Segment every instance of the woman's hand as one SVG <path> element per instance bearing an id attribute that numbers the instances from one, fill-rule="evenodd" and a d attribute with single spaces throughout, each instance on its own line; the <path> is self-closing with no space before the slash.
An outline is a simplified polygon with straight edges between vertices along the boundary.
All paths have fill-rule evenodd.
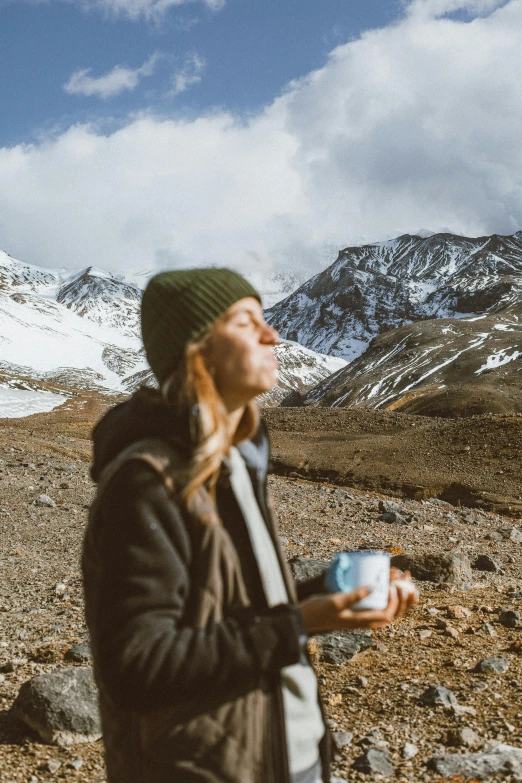
<path id="1" fill-rule="evenodd" d="M 352 606 L 372 592 L 368 588 L 362 587 L 349 593 L 335 593 L 325 596 L 317 596 L 309 598 L 299 605 L 305 624 L 309 633 L 320 633 L 338 630 L 363 629 L 375 629 L 383 627 L 395 618 L 407 612 L 415 602 L 416 598 L 414 594 L 404 595 L 392 585 L 390 589 L 388 606 L 383 610 L 352 610 Z"/>

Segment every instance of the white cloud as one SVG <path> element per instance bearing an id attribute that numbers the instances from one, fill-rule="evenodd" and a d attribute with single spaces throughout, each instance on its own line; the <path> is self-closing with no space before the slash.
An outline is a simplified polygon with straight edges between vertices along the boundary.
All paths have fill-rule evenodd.
<path id="1" fill-rule="evenodd" d="M 413 0 L 407 4 L 407 12 L 409 16 L 413 17 L 438 18 L 447 14 L 462 10 L 477 16 L 486 15 L 497 8 L 505 4 L 507 0 Z"/>
<path id="2" fill-rule="evenodd" d="M 99 77 L 91 76 L 92 68 L 78 70 L 73 73 L 63 88 L 68 93 L 73 95 L 96 96 L 105 99 L 116 96 L 122 92 L 134 90 L 143 78 L 151 76 L 160 57 L 159 53 L 155 53 L 145 61 L 142 66 L 134 69 L 119 65 L 115 66 L 111 71 Z"/>
<path id="3" fill-rule="evenodd" d="M 182 67 L 173 74 L 172 81 L 172 94 L 177 95 L 184 92 L 192 86 L 200 82 L 206 65 L 205 58 L 195 52 L 186 57 Z"/>
<path id="4" fill-rule="evenodd" d="M 25 260 L 46 265 L 85 266 L 92 263 L 113 269 L 132 270 L 169 265 L 227 263 L 258 277 L 283 265 L 312 267 L 327 242 L 337 247 L 394 236 L 424 226 L 436 231 L 448 226 L 463 234 L 510 233 L 522 228 L 522 95 L 519 84 L 522 67 L 522 0 L 512 0 L 500 8 L 467 24 L 412 13 L 388 28 L 373 31 L 334 50 L 323 68 L 289 86 L 286 92 L 256 116 L 242 119 L 220 111 L 196 118 L 167 119 L 146 114 L 130 118 L 124 127 L 106 134 L 97 126 L 80 125 L 34 145 L 0 149 L 0 247 Z"/>

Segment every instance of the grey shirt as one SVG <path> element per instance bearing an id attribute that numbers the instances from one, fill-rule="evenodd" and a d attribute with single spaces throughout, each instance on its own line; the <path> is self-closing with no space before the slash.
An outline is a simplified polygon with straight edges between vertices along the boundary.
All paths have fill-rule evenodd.
<path id="1" fill-rule="evenodd" d="M 314 671 L 308 663 L 298 663 L 281 669 L 283 699 L 285 712 L 285 721 L 291 774 L 295 774 L 310 769 L 318 760 L 319 754 L 318 745 L 324 734 L 324 725 L 318 701 L 318 687 Z M 289 598 L 273 543 L 259 508 L 245 463 L 238 450 L 232 446 L 230 457 L 232 489 L 245 519 L 253 548 L 259 568 L 268 605 L 273 606 L 288 602 Z"/>

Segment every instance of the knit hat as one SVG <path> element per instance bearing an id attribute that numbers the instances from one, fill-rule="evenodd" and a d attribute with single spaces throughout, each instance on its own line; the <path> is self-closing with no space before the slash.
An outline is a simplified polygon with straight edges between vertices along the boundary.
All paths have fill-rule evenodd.
<path id="1" fill-rule="evenodd" d="M 199 268 L 184 270 L 174 270 L 160 273 L 151 278 L 144 292 L 141 307 L 141 319 L 142 337 L 148 362 L 159 382 L 163 383 L 179 362 L 188 343 L 198 340 L 225 312 L 232 304 L 245 297 L 254 297 L 261 303 L 261 296 L 240 274 L 225 268 Z"/>

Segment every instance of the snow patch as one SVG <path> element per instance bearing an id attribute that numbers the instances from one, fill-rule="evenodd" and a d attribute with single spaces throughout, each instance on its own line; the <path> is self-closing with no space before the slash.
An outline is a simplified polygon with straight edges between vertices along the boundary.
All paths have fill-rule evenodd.
<path id="1" fill-rule="evenodd" d="M 18 418 L 37 413 L 49 412 L 62 404 L 67 400 L 66 396 L 48 391 L 40 390 L 14 389 L 4 385 L 0 387 L 0 418 Z"/>
<path id="2" fill-rule="evenodd" d="M 488 356 L 485 364 L 480 367 L 474 374 L 479 375 L 484 372 L 484 371 L 497 368 L 517 359 L 522 353 L 521 351 L 514 350 L 512 354 L 508 354 L 506 349 L 499 349 L 499 350 Z"/>

